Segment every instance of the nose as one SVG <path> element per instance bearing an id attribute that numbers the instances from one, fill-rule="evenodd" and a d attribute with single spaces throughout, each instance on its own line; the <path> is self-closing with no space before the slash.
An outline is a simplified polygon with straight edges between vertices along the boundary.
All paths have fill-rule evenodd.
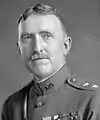
<path id="1" fill-rule="evenodd" d="M 34 47 L 33 48 L 33 53 L 38 53 L 42 51 L 42 48 L 40 36 L 37 34 L 36 35 L 34 40 L 33 41 L 34 46 L 33 44 Z"/>

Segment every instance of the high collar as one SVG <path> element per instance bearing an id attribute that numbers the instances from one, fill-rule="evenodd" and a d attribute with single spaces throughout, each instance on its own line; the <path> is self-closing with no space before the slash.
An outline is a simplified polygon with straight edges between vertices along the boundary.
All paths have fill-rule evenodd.
<path id="1" fill-rule="evenodd" d="M 42 93 L 43 94 L 50 92 L 50 91 L 58 89 L 58 88 L 64 84 L 66 79 L 70 78 L 72 75 L 72 74 L 69 70 L 66 64 L 64 64 L 56 73 L 47 79 L 43 82 L 41 83 L 37 83 L 34 79 L 33 77 L 33 81 L 36 88 L 40 89 L 40 90 Z"/>

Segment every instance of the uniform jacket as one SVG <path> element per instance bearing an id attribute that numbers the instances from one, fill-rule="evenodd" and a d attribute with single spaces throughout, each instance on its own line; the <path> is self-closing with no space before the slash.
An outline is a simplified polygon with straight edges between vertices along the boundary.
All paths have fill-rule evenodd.
<path id="1" fill-rule="evenodd" d="M 2 108 L 2 112 L 1 114 L 2 120 L 100 120 L 100 110 L 99 106 L 100 101 L 99 96 L 100 98 L 99 86 L 91 84 L 85 80 L 78 77 L 76 75 L 70 74 L 68 72 L 66 65 L 64 65 L 60 70 L 47 80 L 42 83 L 36 83 L 34 79 L 27 85 L 22 88 L 18 91 L 8 97 L 4 103 Z"/>

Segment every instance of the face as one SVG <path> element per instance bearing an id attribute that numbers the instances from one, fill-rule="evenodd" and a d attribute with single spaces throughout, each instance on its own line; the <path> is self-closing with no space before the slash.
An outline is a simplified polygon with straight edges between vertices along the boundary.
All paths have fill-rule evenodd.
<path id="1" fill-rule="evenodd" d="M 21 56 L 24 62 L 27 69 L 33 74 L 39 78 L 42 79 L 50 75 L 51 74 L 61 66 L 65 61 L 64 55 L 63 55 L 66 50 L 64 42 L 65 40 L 65 35 L 62 29 L 61 23 L 60 22 L 56 16 L 52 15 L 40 15 L 32 14 L 24 21 L 23 21 L 20 23 L 18 28 L 19 40 L 18 42 L 20 51 L 21 52 Z M 68 43 L 67 41 L 66 43 Z"/>

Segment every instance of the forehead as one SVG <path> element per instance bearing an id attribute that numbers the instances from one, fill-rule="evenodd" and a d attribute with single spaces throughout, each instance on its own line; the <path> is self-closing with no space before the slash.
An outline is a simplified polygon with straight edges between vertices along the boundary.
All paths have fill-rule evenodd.
<path id="1" fill-rule="evenodd" d="M 62 26 L 58 18 L 54 15 L 45 15 L 33 14 L 29 16 L 26 20 L 21 22 L 19 25 L 19 31 L 22 32 L 38 32 L 44 30 L 48 30 L 52 32 L 56 32 L 56 31 L 61 33 L 62 29 Z"/>

